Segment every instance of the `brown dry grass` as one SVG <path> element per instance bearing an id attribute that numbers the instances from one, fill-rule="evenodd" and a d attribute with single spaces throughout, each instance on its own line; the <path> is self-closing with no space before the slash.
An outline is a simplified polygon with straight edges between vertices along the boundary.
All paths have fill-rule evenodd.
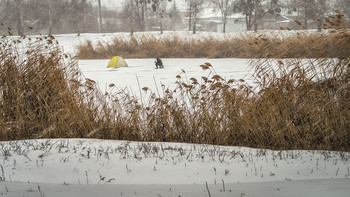
<path id="1" fill-rule="evenodd" d="M 246 146 L 263 148 L 282 149 L 314 149 L 337 150 L 349 150 L 350 131 L 349 124 L 350 113 L 349 108 L 350 104 L 349 93 L 349 59 L 336 59 L 338 60 L 284 61 L 280 60 L 275 62 L 271 60 L 257 61 L 251 62 L 256 68 L 256 75 L 259 89 L 247 85 L 241 80 L 224 80 L 212 70 L 213 75 L 199 79 L 191 78 L 186 80 L 185 75 L 178 76 L 178 87 L 174 90 L 164 90 L 164 98 L 151 97 L 151 105 L 145 107 L 146 114 L 143 118 L 147 123 L 143 128 L 145 140 L 151 140 L 203 143 Z M 200 65 L 204 69 L 212 69 L 211 64 Z"/>
<path id="2" fill-rule="evenodd" d="M 316 149 L 350 151 L 350 94 L 350 79 L 348 51 L 350 36 L 347 31 L 340 30 L 333 33 L 339 43 L 335 53 L 342 57 L 330 59 L 325 57 L 323 48 L 318 48 L 319 52 L 316 59 L 264 59 L 252 60 L 251 64 L 255 69 L 257 87 L 253 88 L 241 80 L 223 80 L 215 71 L 209 62 L 200 66 L 205 70 L 210 70 L 212 74 L 199 79 L 187 78 L 185 73 L 177 76 L 177 87 L 173 90 L 161 88 L 164 96 L 159 96 L 146 87 L 142 88 L 144 95 L 140 101 L 125 91 L 114 91 L 115 87 L 112 83 L 107 93 L 103 94 L 97 89 L 94 81 L 82 77 L 78 70 L 76 62 L 62 53 L 53 37 L 31 42 L 22 53 L 16 42 L 23 42 L 23 38 L 16 41 L 3 38 L 0 47 L 0 99 L 0 140 L 7 140 L 38 138 L 85 137 L 112 139 L 201 143 L 244 146 L 277 149 Z M 262 50 L 256 48 L 256 53 L 266 57 Z M 258 38 L 258 43 L 271 42 L 262 38 Z M 126 46 L 122 48 L 132 51 L 132 47 Z M 314 55 L 318 53 L 314 50 L 307 50 Z M 200 42 L 202 50 L 206 43 Z M 291 52 L 285 49 L 282 54 Z M 154 45 L 159 44 L 144 40 Z M 310 57 L 307 52 L 303 57 Z M 137 45 L 135 40 L 132 45 Z M 306 39 L 302 37 L 294 39 Z"/>
<path id="3" fill-rule="evenodd" d="M 157 57 L 170 58 L 321 58 L 339 58 L 350 57 L 350 52 L 347 47 L 350 46 L 348 24 L 345 22 L 343 13 L 337 12 L 337 16 L 326 17 L 323 27 L 325 30 L 322 32 L 298 31 L 289 31 L 285 30 L 281 32 L 255 33 L 256 34 L 244 33 L 237 35 L 226 35 L 222 38 L 218 38 L 213 36 L 204 36 L 200 37 L 194 36 L 185 36 L 183 37 L 176 35 L 160 38 L 156 36 L 142 35 L 135 35 L 128 37 L 117 35 L 110 41 L 94 43 L 88 39 L 85 43 L 78 45 L 77 57 L 81 59 L 95 59 L 110 58 L 117 55 L 126 58 L 153 58 Z M 300 22 L 296 21 L 296 23 L 302 26 Z"/>
<path id="4" fill-rule="evenodd" d="M 160 39 L 154 36 L 134 35 L 128 39 L 124 37 L 114 37 L 111 42 L 99 42 L 94 44 L 89 40 L 78 46 L 78 58 L 83 59 L 110 58 L 116 55 L 122 56 L 126 58 L 153 58 L 157 57 L 170 58 L 282 58 L 298 58 L 337 57 L 350 57 L 350 50 L 341 50 L 350 46 L 350 40 L 339 40 L 340 30 L 334 31 L 329 30 L 325 33 L 303 31 L 286 34 L 282 36 L 277 33 L 261 34 L 240 34 L 240 36 L 226 36 L 223 38 L 217 38 L 213 36 L 207 36 L 201 39 L 193 38 L 195 37 L 181 38 L 176 35 Z M 341 35 L 350 33 L 344 29 Z"/>
<path id="5" fill-rule="evenodd" d="M 1 90 L 0 95 L 1 100 L 0 105 L 0 139 L 6 140 L 47 137 L 85 137 L 86 133 L 93 129 L 100 119 L 98 111 L 98 105 L 90 99 L 99 94 L 95 90 L 94 82 L 90 80 L 86 80 L 83 84 L 76 62 L 66 55 L 62 53 L 53 37 L 41 37 L 34 41 L 30 41 L 25 38 L 14 40 L 3 37 L 0 43 L 0 86 Z M 28 46 L 24 48 L 20 47 L 24 42 L 29 42 Z"/>

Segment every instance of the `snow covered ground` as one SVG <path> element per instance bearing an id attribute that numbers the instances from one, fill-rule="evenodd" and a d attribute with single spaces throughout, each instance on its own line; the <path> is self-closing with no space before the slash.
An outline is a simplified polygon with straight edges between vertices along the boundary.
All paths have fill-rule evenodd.
<path id="1" fill-rule="evenodd" d="M 192 76 L 200 82 L 202 76 L 209 77 L 210 71 L 204 71 L 199 65 L 209 62 L 213 65 L 214 71 L 225 79 L 245 79 L 247 82 L 252 83 L 252 75 L 253 71 L 247 65 L 248 60 L 244 59 L 236 59 L 232 58 L 224 59 L 162 59 L 164 65 L 164 69 L 155 69 L 155 59 L 125 59 L 129 66 L 116 69 L 107 67 L 109 60 L 79 60 L 79 66 L 85 77 L 96 80 L 101 90 L 104 91 L 108 89 L 108 85 L 111 83 L 115 84 L 118 88 L 123 89 L 127 88 L 134 95 L 139 96 L 139 89 L 145 87 L 151 88 L 149 89 L 156 93 L 158 89 L 162 93 L 162 84 L 165 88 L 174 89 L 176 85 L 177 75 L 182 75 L 186 84 Z"/>
<path id="2" fill-rule="evenodd" d="M 174 143 L 129 142 L 123 141 L 84 139 L 41 139 L 9 142 L 0 142 L 0 196 L 135 196 L 214 196 L 326 196 L 349 196 L 350 190 L 350 153 L 296 150 L 290 151 L 281 151 L 263 150 L 244 147 L 231 147 Z M 125 59 L 130 66 L 126 68 L 111 69 L 107 68 L 108 60 L 79 60 L 79 67 L 85 76 L 98 82 L 101 90 L 105 90 L 110 83 L 114 83 L 118 88 L 127 88 L 137 95 L 141 87 L 149 87 L 154 92 L 163 85 L 170 88 L 174 87 L 177 75 L 185 71 L 187 78 L 194 77 L 198 79 L 209 74 L 198 66 L 208 61 L 213 65 L 216 73 L 227 79 L 244 79 L 250 83 L 252 71 L 247 65 L 248 60 L 242 59 L 163 59 L 165 69 L 154 69 L 154 59 Z M 75 35 L 60 35 L 56 36 L 66 52 L 74 53 L 74 46 L 85 39 L 109 39 L 112 35 L 84 34 L 79 37 Z"/>
<path id="3" fill-rule="evenodd" d="M 97 196 L 100 191 L 105 196 L 207 196 L 209 191 L 212 196 L 321 196 L 348 196 L 350 190 L 349 153 L 345 153 L 321 151 L 305 151 L 301 150 L 287 151 L 280 151 L 264 150 L 241 147 L 231 147 L 177 143 L 149 143 L 105 140 L 83 139 L 56 139 L 46 140 L 42 139 L 0 143 L 1 162 L 0 167 L 0 194 L 4 196 L 39 196 L 39 193 L 46 196 Z"/>

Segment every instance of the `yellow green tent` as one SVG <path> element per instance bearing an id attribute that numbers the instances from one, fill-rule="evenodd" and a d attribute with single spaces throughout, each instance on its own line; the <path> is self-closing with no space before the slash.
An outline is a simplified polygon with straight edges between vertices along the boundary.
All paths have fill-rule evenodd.
<path id="1" fill-rule="evenodd" d="M 110 68 L 126 67 L 128 67 L 128 65 L 124 59 L 122 57 L 118 56 L 114 56 L 109 62 L 107 67 Z"/>

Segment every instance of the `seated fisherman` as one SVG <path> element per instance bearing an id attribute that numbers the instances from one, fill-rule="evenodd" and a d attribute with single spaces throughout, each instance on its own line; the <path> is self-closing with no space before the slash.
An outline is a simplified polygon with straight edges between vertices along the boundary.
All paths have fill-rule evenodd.
<path id="1" fill-rule="evenodd" d="M 164 66 L 161 59 L 160 58 L 156 58 L 157 61 L 155 63 L 156 68 L 164 68 Z"/>

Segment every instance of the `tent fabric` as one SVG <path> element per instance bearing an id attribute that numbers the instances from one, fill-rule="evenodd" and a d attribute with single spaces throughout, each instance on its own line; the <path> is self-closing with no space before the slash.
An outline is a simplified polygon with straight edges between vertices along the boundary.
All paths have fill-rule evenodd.
<path id="1" fill-rule="evenodd" d="M 128 65 L 125 60 L 121 57 L 120 56 L 116 56 L 112 58 L 109 62 L 107 67 L 110 68 L 128 67 Z"/>

